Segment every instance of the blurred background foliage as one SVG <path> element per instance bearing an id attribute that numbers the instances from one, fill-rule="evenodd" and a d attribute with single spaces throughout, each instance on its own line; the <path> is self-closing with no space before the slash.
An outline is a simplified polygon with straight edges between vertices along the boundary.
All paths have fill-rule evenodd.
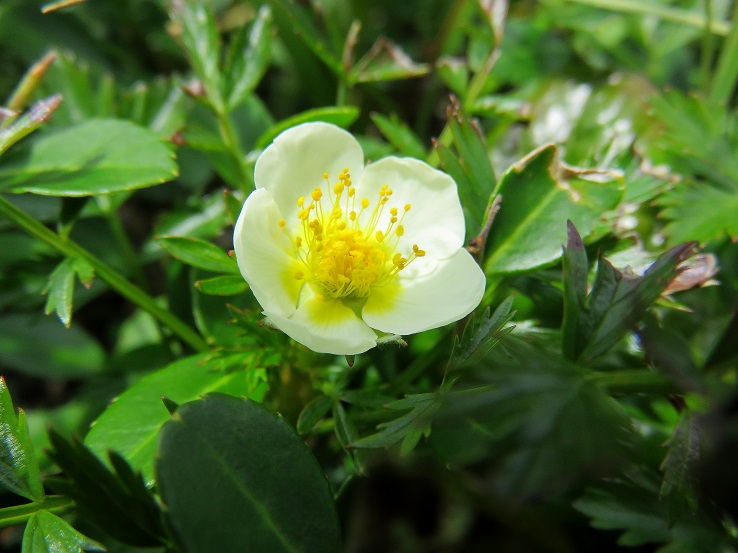
<path id="1" fill-rule="evenodd" d="M 0 95 L 15 112 L 60 93 L 63 101 L 35 134 L 16 144 L 0 157 L 1 197 L 57 236 L 41 241 L 4 208 L 0 229 L 0 364 L 16 405 L 25 408 L 42 475 L 63 472 L 66 479 L 46 487 L 77 502 L 62 505 L 74 527 L 114 551 L 204 551 L 195 536 L 181 534 L 193 509 L 177 493 L 174 426 L 161 438 L 161 466 L 154 468 L 155 436 L 170 417 L 159 397 L 170 397 L 169 411 L 210 391 L 249 397 L 281 413 L 310 446 L 332 486 L 346 552 L 609 551 L 729 552 L 738 550 L 736 463 L 738 459 L 738 245 L 738 180 L 735 87 L 738 77 L 738 34 L 729 0 L 451 0 L 377 1 L 97 0 L 42 13 L 43 1 L 5 0 L 0 5 Z M 463 334 L 447 327 L 411 337 L 407 349 L 387 346 L 347 361 L 313 354 L 258 325 L 258 308 L 227 255 L 232 225 L 252 184 L 257 154 L 283 129 L 311 119 L 333 122 L 354 131 L 371 161 L 390 154 L 416 156 L 449 172 L 458 182 L 468 227 L 489 280 L 484 302 Z M 56 179 L 43 180 L 27 155 L 32 146 L 58 151 L 64 133 L 83 152 L 105 137 L 111 144 L 100 165 L 120 147 L 131 147 L 130 164 L 152 173 L 136 181 L 124 166 L 119 187 L 106 190 L 93 174 L 64 172 L 64 156 L 49 160 Z M 95 519 L 94 485 L 74 470 L 82 465 L 112 482 L 108 505 L 124 494 L 133 522 Z M 39 516 L 32 523 L 74 551 L 96 545 L 70 527 Z M 120 452 L 114 473 L 86 457 L 86 448 L 64 442 L 74 434 L 101 458 L 109 448 Z M 28 69 L 53 51 L 42 78 L 27 93 L 16 88 Z M 189 403 L 183 417 L 194 424 L 223 399 Z M 44 501 L 32 490 L 0 495 L 2 507 Z M 0 534 L 0 550 L 18 550 L 24 528 L 11 526 Z M 174 505 L 169 520 L 180 542 L 175 547 L 151 493 Z M 143 299 L 101 271 L 97 259 L 143 291 Z M 151 486 L 159 477 L 165 486 L 148 490 L 126 472 L 126 462 Z M 692 241 L 702 250 L 675 282 L 677 266 L 693 253 Z M 176 155 L 176 167 L 166 149 L 158 159 L 152 136 L 164 140 Z M 484 230 L 495 197 L 502 198 L 488 238 Z M 222 428 L 228 427 L 239 408 L 224 402 Z M 59 247 L 69 239 L 96 259 Z"/>

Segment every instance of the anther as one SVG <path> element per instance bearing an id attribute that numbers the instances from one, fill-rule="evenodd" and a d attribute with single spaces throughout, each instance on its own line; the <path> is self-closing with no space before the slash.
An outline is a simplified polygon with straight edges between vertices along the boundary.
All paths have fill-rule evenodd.
<path id="1" fill-rule="evenodd" d="M 280 219 L 278 222 L 278 225 L 283 228 L 285 227 L 286 223 L 284 219 Z"/>
<path id="2" fill-rule="evenodd" d="M 380 230 L 378 231 L 377 231 L 375 236 L 377 241 L 380 242 L 382 242 L 384 238 L 384 235 L 382 231 Z"/>
<path id="3" fill-rule="evenodd" d="M 399 237 L 403 236 L 404 234 L 404 229 L 403 225 L 398 225 L 398 226 L 395 231 L 396 235 Z"/>

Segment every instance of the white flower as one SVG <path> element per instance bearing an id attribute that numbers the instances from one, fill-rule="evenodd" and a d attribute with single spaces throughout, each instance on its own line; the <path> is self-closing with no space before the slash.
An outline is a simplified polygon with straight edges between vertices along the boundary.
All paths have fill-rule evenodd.
<path id="1" fill-rule="evenodd" d="M 297 341 L 318 352 L 346 355 L 361 353 L 375 346 L 378 339 L 394 334 L 412 334 L 451 323 L 470 313 L 482 299 L 486 277 L 464 246 L 464 218 L 453 178 L 413 158 L 388 157 L 364 167 L 362 148 L 350 133 L 326 123 L 305 123 L 280 134 L 258 159 L 255 168 L 256 189 L 246 200 L 234 230 L 234 248 L 239 267 L 269 321 Z"/>

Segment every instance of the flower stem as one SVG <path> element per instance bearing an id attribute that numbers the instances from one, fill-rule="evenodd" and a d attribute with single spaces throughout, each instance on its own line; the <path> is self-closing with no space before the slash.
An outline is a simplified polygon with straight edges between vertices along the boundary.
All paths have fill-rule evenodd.
<path id="1" fill-rule="evenodd" d="M 67 510 L 73 506 L 73 501 L 68 498 L 60 496 L 46 496 L 43 501 L 4 508 L 0 509 L 0 528 L 4 528 L 18 525 L 27 522 L 33 514 L 39 511 L 44 510 L 54 513 L 61 513 Z"/>
<path id="2" fill-rule="evenodd" d="M 228 112 L 224 111 L 219 111 L 214 109 L 221 137 L 227 149 L 237 166 L 241 182 L 240 189 L 247 193 L 246 186 L 249 181 L 248 171 L 237 134 Z"/>
<path id="3" fill-rule="evenodd" d="M 660 393 L 667 394 L 676 393 L 680 391 L 674 383 L 664 376 L 654 371 L 643 369 L 628 369 L 619 371 L 599 372 L 593 372 L 586 375 L 584 379 L 591 383 L 604 387 L 609 395 L 614 395 L 633 393 Z"/>
<path id="4" fill-rule="evenodd" d="M 98 276 L 120 294 L 150 314 L 166 326 L 184 342 L 197 351 L 206 351 L 210 348 L 200 335 L 170 311 L 159 306 L 151 296 L 130 282 L 117 271 L 73 241 L 64 239 L 0 195 L 0 213 L 31 235 L 46 243 L 65 256 L 81 258 L 92 266 Z"/>

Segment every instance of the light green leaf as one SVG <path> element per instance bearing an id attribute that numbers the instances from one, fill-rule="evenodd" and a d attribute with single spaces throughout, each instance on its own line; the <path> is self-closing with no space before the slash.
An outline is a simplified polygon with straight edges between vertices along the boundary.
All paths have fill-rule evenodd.
<path id="1" fill-rule="evenodd" d="M 331 409 L 334 400 L 328 396 L 321 395 L 315 398 L 306 405 L 300 414 L 297 423 L 297 431 L 302 435 L 308 433 Z"/>
<path id="2" fill-rule="evenodd" d="M 291 31 L 298 35 L 307 47 L 335 74 L 340 76 L 344 74 L 345 70 L 338 56 L 330 47 L 330 43 L 318 30 L 312 20 L 310 15 L 304 7 L 293 0 L 270 0 L 270 3 L 275 10 L 284 20 Z"/>
<path id="3" fill-rule="evenodd" d="M 236 275 L 240 274 L 235 260 L 231 258 L 220 248 L 209 242 L 196 238 L 177 236 L 161 236 L 154 239 L 160 246 L 174 257 L 187 264 L 195 267 L 214 272 L 227 273 Z"/>
<path id="4" fill-rule="evenodd" d="M 613 171 L 581 170 L 561 164 L 557 157 L 557 148 L 553 145 L 546 145 L 536 150 L 509 168 L 501 177 L 495 192 L 502 196 L 501 208 L 495 219 L 487 246 L 488 257 L 485 266 L 487 273 L 511 273 L 525 271 L 551 264 L 562 256 L 562 245 L 567 241 L 566 221 L 570 219 L 585 238 L 600 221 L 603 213 L 615 208 L 622 197 L 624 189 L 621 174 Z"/>
<path id="5" fill-rule="evenodd" d="M 436 70 L 438 75 L 453 92 L 463 97 L 467 89 L 469 82 L 469 70 L 465 59 L 454 58 L 447 56 L 442 56 L 436 63 Z"/>
<path id="6" fill-rule="evenodd" d="M 221 53 L 221 43 L 215 19 L 209 3 L 198 0 L 180 0 L 171 2 L 170 15 L 173 21 L 179 25 L 179 39 L 182 45 L 195 73 L 202 82 L 208 99 L 218 112 L 223 110 L 223 98 L 221 90 L 221 75 L 219 66 Z"/>
<path id="7" fill-rule="evenodd" d="M 663 195 L 657 202 L 663 207 L 661 215 L 669 221 L 663 231 L 673 244 L 689 240 L 695 240 L 703 243 L 728 237 L 734 240 L 738 239 L 738 191 L 723 190 L 705 183 L 681 182 L 672 190 Z"/>
<path id="8" fill-rule="evenodd" d="M 4 162 L 0 168 L 0 190 L 16 192 L 30 192 L 38 194 L 56 196 L 86 196 L 131 190 L 163 183 L 177 176 L 177 168 L 171 148 L 152 132 L 126 121 L 111 119 L 93 119 L 79 125 L 56 132 L 41 135 L 31 142 L 28 149 L 19 148 L 4 157 Z"/>
<path id="9" fill-rule="evenodd" d="M 264 383 L 251 390 L 242 370 L 226 373 L 213 371 L 207 362 L 207 357 L 200 355 L 180 360 L 142 379 L 122 394 L 94 423 L 85 440 L 85 444 L 103 459 L 108 450 L 114 450 L 122 454 L 135 470 L 141 470 L 147 482 L 151 482 L 153 477 L 153 458 L 157 435 L 161 427 L 169 418 L 169 414 L 161 400 L 162 395 L 180 404 L 194 399 L 208 392 L 215 391 L 236 395 L 244 395 L 260 401 L 267 389 Z"/>
<path id="10" fill-rule="evenodd" d="M 22 553 L 81 553 L 85 551 L 105 551 L 104 547 L 99 543 L 83 535 L 70 526 L 66 521 L 47 511 L 43 510 L 32 515 L 28 522 L 23 536 Z"/>
<path id="11" fill-rule="evenodd" d="M 307 122 L 320 121 L 334 124 L 345 128 L 352 124 L 359 116 L 359 109 L 354 106 L 331 106 L 312 109 L 297 114 L 279 122 L 259 137 L 256 143 L 256 148 L 264 148 L 270 144 L 276 136 L 285 130 L 299 124 Z"/>
<path id="12" fill-rule="evenodd" d="M 65 258 L 55 269 L 51 274 L 47 285 L 43 292 L 47 294 L 47 300 L 44 312 L 48 315 L 55 312 L 63 324 L 69 329 L 72 317 L 72 305 L 74 288 L 75 268 L 75 258 Z"/>
<path id="13" fill-rule="evenodd" d="M 18 409 L 17 416 L 5 380 L 0 376 L 0 435 L 2 439 L 0 443 L 0 484 L 14 493 L 25 497 L 36 502 L 42 501 L 45 496 L 43 487 L 41 483 L 39 465 L 30 439 L 27 421 L 23 410 Z"/>
<path id="14" fill-rule="evenodd" d="M 187 553 L 211 553 L 215 543 L 221 553 L 241 553 L 245 551 L 268 551 L 272 553 L 329 553 L 340 551 L 340 532 L 330 487 L 310 449 L 284 420 L 252 400 L 214 394 L 181 406 L 162 429 L 159 441 L 157 469 L 157 482 L 173 533 Z"/>
<path id="15" fill-rule="evenodd" d="M 226 275 L 195 281 L 195 287 L 201 292 L 208 295 L 229 296 L 238 295 L 244 292 L 248 289 L 248 285 L 241 275 L 237 276 Z"/>
<path id="16" fill-rule="evenodd" d="M 399 120 L 396 116 L 389 118 L 374 112 L 371 116 L 372 121 L 376 124 L 380 131 L 395 148 L 402 154 L 424 160 L 426 153 L 422 143 L 408 126 Z"/>
<path id="17" fill-rule="evenodd" d="M 68 329 L 71 325 L 75 275 L 77 275 L 82 284 L 89 288 L 94 277 L 94 269 L 85 259 L 69 257 L 62 260 L 49 277 L 49 281 L 43 292 L 48 295 L 45 310 L 46 315 L 55 312 L 61 321 Z"/>
<path id="18" fill-rule="evenodd" d="M 371 48 L 352 68 L 348 76 L 349 80 L 356 83 L 378 82 L 410 78 L 421 76 L 430 72 L 430 65 L 423 63 L 415 63 L 398 45 L 386 38 L 380 36 Z"/>
<path id="19" fill-rule="evenodd" d="M 229 79 L 228 94 L 228 107 L 232 109 L 242 102 L 256 88 L 268 67 L 271 52 L 272 32 L 272 15 L 270 7 L 264 4 L 260 9 L 254 23 L 248 33 L 245 26 L 233 43 L 229 68 L 225 72 Z"/>

